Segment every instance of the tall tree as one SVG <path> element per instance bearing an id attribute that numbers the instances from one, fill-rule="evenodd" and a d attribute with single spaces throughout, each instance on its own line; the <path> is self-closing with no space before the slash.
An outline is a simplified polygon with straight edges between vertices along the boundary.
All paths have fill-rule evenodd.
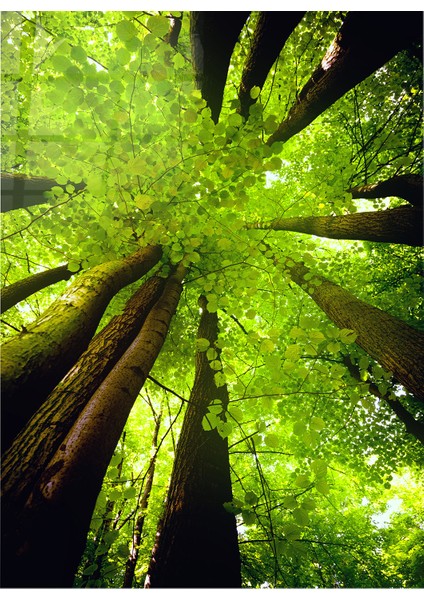
<path id="1" fill-rule="evenodd" d="M 197 352 L 195 377 L 177 448 L 165 510 L 159 526 L 145 587 L 195 588 L 200 587 L 240 587 L 240 565 L 235 518 L 223 505 L 231 502 L 232 496 L 228 449 L 224 419 L 221 423 L 221 435 L 216 428 L 205 430 L 202 422 L 206 417 L 210 405 L 215 403 L 219 414 L 226 418 L 229 400 L 226 385 L 217 386 L 215 376 L 217 370 L 210 363 L 220 361 L 220 350 L 218 344 L 218 322 L 217 313 L 208 313 L 206 297 L 201 297 L 199 303 L 202 311 L 197 335 L 200 342 L 208 345 L 212 361 L 207 357 L 206 349 Z"/>
<path id="2" fill-rule="evenodd" d="M 136 398 L 164 343 L 171 320 L 177 308 L 186 271 L 184 265 L 179 265 L 167 283 L 161 297 L 151 310 L 135 340 L 96 391 L 44 471 L 28 499 L 20 518 L 9 524 L 4 536 L 2 558 L 3 584 L 7 587 L 64 587 L 71 586 L 74 574 L 83 551 L 93 509 L 108 465 Z M 51 550 L 60 529 L 66 540 L 60 551 L 52 554 Z M 49 570 L 44 568 L 48 562 Z"/>
<path id="3" fill-rule="evenodd" d="M 157 246 L 148 246 L 125 258 L 108 262 L 93 268 L 83 274 L 42 315 L 23 332 L 3 343 L 1 372 L 2 382 L 2 446 L 4 450 L 46 397 L 87 347 L 107 305 L 115 294 L 123 287 L 137 280 L 154 266 L 161 257 L 161 249 Z"/>
<path id="4" fill-rule="evenodd" d="M 309 125 L 313 120 L 347 92 L 387 62 L 396 54 L 414 41 L 422 39 L 422 21 L 418 12 L 365 12 L 355 11 L 348 14 L 327 52 L 307 83 L 303 87 L 288 114 L 268 140 L 269 146 L 278 141 L 284 142 Z"/>
<path id="5" fill-rule="evenodd" d="M 355 186 L 349 190 L 352 194 L 352 198 L 361 198 L 370 199 L 387 197 L 391 196 L 403 198 L 416 207 L 422 208 L 423 204 L 423 176 L 416 174 L 403 174 L 394 176 L 386 180 L 371 184 Z"/>

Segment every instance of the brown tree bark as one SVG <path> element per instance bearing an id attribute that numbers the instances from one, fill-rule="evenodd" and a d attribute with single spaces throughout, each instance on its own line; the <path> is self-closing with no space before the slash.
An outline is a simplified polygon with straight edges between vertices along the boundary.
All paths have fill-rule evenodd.
<path id="1" fill-rule="evenodd" d="M 287 116 L 267 141 L 268 146 L 277 141 L 284 142 L 306 127 L 319 115 L 351 89 L 385 64 L 401 50 L 409 46 L 416 40 L 422 39 L 422 12 L 363 12 L 349 12 L 342 26 L 323 59 L 301 91 L 296 102 L 291 108 Z"/>
<path id="2" fill-rule="evenodd" d="M 59 186 L 63 188 L 66 186 L 57 183 L 54 179 L 43 177 L 33 176 L 29 176 L 22 174 L 14 174 L 3 172 L 1 174 L 1 212 L 5 212 L 16 209 L 45 203 L 47 200 L 43 194 L 50 190 L 54 186 Z M 76 191 L 84 189 L 86 185 L 84 182 L 77 183 L 67 182 L 73 185 Z"/>
<path id="3" fill-rule="evenodd" d="M 207 406 L 215 399 L 221 399 L 224 411 L 228 404 L 228 394 L 226 386 L 216 387 L 214 376 L 205 352 L 197 352 L 195 378 L 178 443 L 165 510 L 159 528 L 146 581 L 146 587 L 159 588 L 232 588 L 241 586 L 240 564 L 235 517 L 224 509 L 223 503 L 232 501 L 232 494 L 227 440 L 220 437 L 216 429 L 205 431 L 202 426 L 202 420 L 207 411 Z M 217 313 L 207 313 L 205 299 L 201 298 L 202 313 L 197 337 L 206 338 L 219 354 L 219 349 L 215 345 L 218 333 L 218 322 Z"/>
<path id="4" fill-rule="evenodd" d="M 148 246 L 127 257 L 102 264 L 85 272 L 32 324 L 23 332 L 5 342 L 2 347 L 2 363 L 1 367 L 2 387 L 2 448 L 6 449 L 15 436 L 87 347 L 106 307 L 114 295 L 123 287 L 137 280 L 154 266 L 161 257 L 161 248 L 157 246 Z"/>
<path id="5" fill-rule="evenodd" d="M 232 53 L 241 31 L 250 13 L 246 12 L 192 11 L 190 15 L 190 32 L 193 66 L 197 85 L 211 110 L 213 122 L 218 123 L 227 75 Z"/>
<path id="6" fill-rule="evenodd" d="M 269 222 L 261 223 L 247 224 L 246 229 L 272 229 L 278 231 L 292 231 L 314 235 L 321 237 L 336 239 L 361 240 L 419 246 L 423 244 L 423 211 L 406 205 L 397 208 L 380 211 L 352 213 L 347 215 L 336 216 L 299 217 L 275 219 Z"/>
<path id="7" fill-rule="evenodd" d="M 182 16 L 178 17 L 171 15 L 170 20 L 170 28 L 169 32 L 168 32 L 163 40 L 170 44 L 171 47 L 175 48 L 177 45 L 182 26 Z"/>
<path id="8" fill-rule="evenodd" d="M 345 289 L 321 276 L 313 273 L 302 263 L 286 258 L 285 267 L 292 280 L 300 286 L 318 305 L 338 327 L 350 329 L 357 333 L 356 343 L 378 362 L 385 370 L 391 372 L 404 387 L 420 401 L 424 403 L 424 333 L 411 327 L 399 319 L 359 299 Z"/>
<path id="9" fill-rule="evenodd" d="M 131 588 L 133 584 L 135 570 L 139 554 L 139 549 L 141 541 L 146 513 L 153 484 L 156 465 L 158 441 L 158 437 L 162 416 L 162 411 L 158 416 L 154 415 L 155 424 L 152 441 L 152 453 L 142 496 L 138 506 L 138 512 L 134 526 L 130 551 L 126 564 L 122 588 Z"/>
<path id="10" fill-rule="evenodd" d="M 67 263 L 58 267 L 46 270 L 42 272 L 31 275 L 10 285 L 3 287 L 0 291 L 0 314 L 5 312 L 18 303 L 35 293 L 53 284 L 63 280 L 68 280 L 71 276 L 77 273 L 69 271 Z"/>
<path id="11" fill-rule="evenodd" d="M 151 310 L 137 337 L 94 394 L 43 473 L 31 494 L 19 518 L 9 523 L 4 535 L 2 558 L 4 587 L 70 587 L 84 548 L 91 517 L 104 475 L 134 402 L 164 343 L 170 323 L 178 304 L 186 268 L 180 264 L 169 279 L 161 297 Z M 56 549 L 59 535 L 63 543 Z"/>
<path id="12" fill-rule="evenodd" d="M 133 341 L 151 309 L 160 297 L 166 281 L 159 277 L 152 277 L 140 287 L 127 303 L 122 314 L 113 317 L 106 327 L 93 338 L 87 349 L 72 368 L 55 388 L 17 436 L 2 458 L 2 509 L 4 518 L 13 519 L 23 507 L 36 482 L 94 393 Z"/>
<path id="13" fill-rule="evenodd" d="M 389 393 L 383 394 L 379 391 L 378 386 L 374 383 L 369 383 L 369 392 L 374 396 L 380 399 L 388 405 L 398 418 L 404 425 L 407 432 L 413 436 L 424 445 L 424 423 L 416 420 L 407 409 L 403 406 L 399 400 L 393 400 L 389 397 Z M 347 367 L 351 376 L 358 382 L 362 382 L 360 371 L 357 365 L 353 364 L 348 356 L 344 356 L 343 361 Z"/>
<path id="14" fill-rule="evenodd" d="M 262 87 L 271 68 L 278 57 L 288 38 L 306 12 L 296 12 L 284 11 L 282 12 L 261 12 L 259 16 L 251 46 L 243 69 L 241 82 L 239 90 L 240 113 L 246 120 L 249 116 L 249 107 L 257 101 L 251 98 L 250 91 L 254 86 Z"/>
<path id="15" fill-rule="evenodd" d="M 423 176 L 416 174 L 408 174 L 391 177 L 387 180 L 372 184 L 352 187 L 349 191 L 355 199 L 360 198 L 369 199 L 390 197 L 399 197 L 407 201 L 418 208 L 422 209 L 424 196 L 423 189 Z"/>

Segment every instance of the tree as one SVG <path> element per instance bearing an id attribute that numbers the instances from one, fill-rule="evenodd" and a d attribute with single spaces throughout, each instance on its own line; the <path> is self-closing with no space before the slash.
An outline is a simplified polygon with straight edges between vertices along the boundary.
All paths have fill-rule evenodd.
<path id="1" fill-rule="evenodd" d="M 218 321 L 216 313 L 208 313 L 206 298 L 201 296 L 199 304 L 202 311 L 197 336 L 196 373 L 177 448 L 165 511 L 161 520 L 145 587 L 185 587 L 240 587 L 240 568 L 235 517 L 227 507 L 231 505 L 232 497 L 227 438 L 231 429 L 228 394 L 226 386 L 218 383 L 221 365 L 218 338 Z"/>
<path id="2" fill-rule="evenodd" d="M 423 443 L 422 249 L 397 235 L 394 215 L 409 217 L 409 231 L 417 231 L 422 212 L 422 110 L 421 13 L 312 11 L 297 13 L 141 11 L 7 11 L 2 13 L 2 167 L 25 206 L 4 211 L 2 222 L 2 288 L 64 263 L 77 276 L 45 287 L 10 308 L 2 320 L 8 448 L 3 458 L 3 586 L 122 588 L 125 583 L 140 588 L 149 572 L 152 585 L 275 587 L 418 587 L 421 553 L 412 548 L 419 540 Z M 314 236 L 245 226 L 273 221 L 283 216 L 287 227 L 347 226 L 352 240 Z M 390 232 L 383 243 L 358 239 L 384 219 Z M 174 525 L 184 516 L 174 510 L 173 498 L 190 507 L 198 531 L 187 518 L 177 535 Z M 200 323 L 221 324 L 212 345 L 196 333 Z M 150 492 L 151 452 L 155 415 L 162 414 Z M 207 496 L 204 513 L 198 512 L 196 482 Z M 47 190 L 30 198 L 29 180 Z M 141 489 L 149 496 L 147 509 L 140 514 Z"/>

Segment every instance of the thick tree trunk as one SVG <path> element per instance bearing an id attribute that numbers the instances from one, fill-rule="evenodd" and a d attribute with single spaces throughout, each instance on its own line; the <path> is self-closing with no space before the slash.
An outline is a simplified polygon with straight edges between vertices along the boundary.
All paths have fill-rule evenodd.
<path id="1" fill-rule="evenodd" d="M 84 548 L 91 517 L 104 475 L 134 402 L 164 343 L 170 323 L 178 304 L 186 269 L 181 264 L 169 279 L 161 297 L 151 310 L 137 337 L 94 394 L 45 470 L 28 500 L 20 518 L 8 525 L 2 552 L 4 585 L 8 587 L 70 587 Z M 57 549 L 58 534 L 62 542 Z"/>
<path id="2" fill-rule="evenodd" d="M 170 28 L 169 32 L 165 36 L 164 40 L 171 45 L 174 49 L 177 45 L 182 26 L 182 16 L 178 17 L 172 15 L 170 18 Z"/>
<path id="3" fill-rule="evenodd" d="M 391 197 L 398 197 L 404 199 L 421 210 L 423 206 L 423 176 L 416 174 L 403 175 L 395 176 L 387 180 L 372 184 L 352 187 L 349 191 L 356 200 L 360 198 L 369 199 Z"/>
<path id="4" fill-rule="evenodd" d="M 232 53 L 241 31 L 250 13 L 244 12 L 192 11 L 190 17 L 190 32 L 192 51 L 192 59 L 197 85 L 211 110 L 213 122 L 218 123 L 227 75 Z"/>
<path id="5" fill-rule="evenodd" d="M 362 240 L 419 246 L 423 244 L 423 211 L 406 205 L 397 208 L 381 211 L 365 212 L 339 216 L 300 217 L 275 219 L 269 222 L 250 224 L 246 225 L 247 229 L 269 229 L 299 232 L 323 237 L 337 239 Z"/>
<path id="6" fill-rule="evenodd" d="M 198 352 L 196 356 L 196 373 L 177 448 L 165 512 L 160 524 L 146 581 L 146 587 L 159 588 L 232 588 L 241 586 L 240 565 L 235 517 L 224 509 L 224 503 L 232 501 L 232 496 L 227 439 L 221 438 L 216 429 L 205 431 L 201 425 L 208 405 L 215 399 L 220 399 L 225 410 L 228 403 L 228 394 L 226 386 L 216 387 L 212 370 L 205 352 Z M 197 337 L 206 338 L 219 354 L 219 349 L 214 346 L 218 333 L 217 313 L 207 313 L 205 299 L 201 298 L 202 313 Z"/>
<path id="7" fill-rule="evenodd" d="M 162 416 L 161 412 L 155 419 L 155 426 L 152 441 L 152 453 L 142 496 L 138 508 L 138 512 L 134 526 L 129 556 L 126 563 L 124 578 L 122 588 L 131 588 L 133 584 L 135 570 L 139 554 L 139 550 L 140 546 L 146 513 L 153 484 L 156 465 L 158 441 L 158 437 Z"/>
<path id="8" fill-rule="evenodd" d="M 52 392 L 15 439 L 2 458 L 2 512 L 4 519 L 13 520 L 23 507 L 36 482 L 94 393 L 133 341 L 151 309 L 160 297 L 166 281 L 159 277 L 152 277 L 140 287 L 127 303 L 122 314 L 112 318 L 106 327 L 94 337 L 89 346 L 76 363 Z"/>
<path id="9" fill-rule="evenodd" d="M 5 287 L 0 290 L 0 314 L 5 312 L 18 303 L 35 293 L 53 284 L 63 280 L 67 280 L 76 273 L 68 270 L 68 264 L 63 264 L 58 267 L 46 270 L 42 272 L 34 274 Z"/>
<path id="10" fill-rule="evenodd" d="M 380 399 L 388 405 L 398 418 L 404 425 L 407 432 L 413 436 L 424 445 L 424 423 L 417 421 L 401 403 L 399 400 L 393 400 L 389 398 L 389 393 L 383 394 L 379 391 L 378 386 L 374 383 L 369 383 L 369 392 L 374 396 Z M 353 364 L 348 356 L 345 356 L 343 360 L 344 363 L 347 367 L 351 376 L 358 382 L 362 382 L 361 375 L 359 367 Z"/>
<path id="11" fill-rule="evenodd" d="M 356 343 L 375 359 L 384 369 L 392 373 L 401 384 L 420 401 L 424 403 L 424 333 L 413 328 L 402 321 L 375 307 L 359 299 L 338 285 L 319 275 L 312 274 L 310 270 L 302 263 L 286 258 L 285 266 L 293 281 L 303 288 L 327 315 L 338 327 L 354 330 L 357 334 Z M 305 280 L 305 276 L 312 276 L 311 280 Z"/>
<path id="12" fill-rule="evenodd" d="M 11 441 L 87 347 L 106 307 L 114 295 L 123 287 L 137 280 L 154 266 L 161 257 L 161 248 L 156 246 L 149 246 L 125 258 L 105 263 L 82 274 L 59 299 L 54 302 L 27 330 L 10 339 L 3 344 L 1 373 L 2 379 L 2 449 L 7 448 Z"/>
<path id="13" fill-rule="evenodd" d="M 35 176 L 29 176 L 21 174 L 14 174 L 1 172 L 1 212 L 5 212 L 16 209 L 41 204 L 47 202 L 44 193 L 50 190 L 54 186 L 66 187 L 63 185 L 59 184 L 53 179 Z M 83 182 L 76 184 L 71 182 L 67 182 L 73 185 L 76 191 L 82 190 L 87 185 Z"/>
<path id="14" fill-rule="evenodd" d="M 305 14 L 304 12 L 296 12 L 285 11 L 281 12 L 260 12 L 252 43 L 243 69 L 241 82 L 239 90 L 240 112 L 244 118 L 248 119 L 250 106 L 257 101 L 250 96 L 251 89 L 256 86 L 262 88 L 269 72 L 284 46 L 289 36 Z"/>
<path id="15" fill-rule="evenodd" d="M 381 67 L 400 51 L 422 37 L 422 12 L 361 12 L 349 12 L 338 33 L 320 64 L 302 90 L 287 116 L 267 141 L 269 145 L 277 141 L 284 142 L 306 127 L 319 115 L 351 89 Z"/>

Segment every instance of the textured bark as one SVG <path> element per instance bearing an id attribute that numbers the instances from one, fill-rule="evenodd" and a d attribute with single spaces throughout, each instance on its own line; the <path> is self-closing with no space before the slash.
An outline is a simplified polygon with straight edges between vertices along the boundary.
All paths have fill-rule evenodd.
<path id="1" fill-rule="evenodd" d="M 190 17 L 190 34 L 192 50 L 192 58 L 197 87 L 201 90 L 202 96 L 207 103 L 211 110 L 213 122 L 218 122 L 221 109 L 226 79 L 232 53 L 241 31 L 250 13 L 244 12 L 192 11 Z"/>
<path id="2" fill-rule="evenodd" d="M 423 211 L 408 205 L 382 211 L 365 212 L 339 216 L 297 217 L 276 219 L 272 221 L 263 223 L 247 224 L 247 229 L 268 229 L 300 232 L 317 236 L 336 239 L 362 240 L 419 246 L 423 244 Z"/>
<path id="3" fill-rule="evenodd" d="M 406 200 L 411 204 L 419 208 L 423 208 L 423 176 L 415 174 L 402 175 L 395 176 L 387 180 L 372 184 L 354 187 L 349 190 L 353 198 L 362 198 L 369 199 L 391 197 L 399 197 Z"/>
<path id="4" fill-rule="evenodd" d="M 384 369 L 392 373 L 403 386 L 420 401 L 424 403 L 424 333 L 411 327 L 399 319 L 359 299 L 338 285 L 318 275 L 307 281 L 305 275 L 309 277 L 313 273 L 302 263 L 296 262 L 286 258 L 285 265 L 293 281 L 303 288 L 327 315 L 338 327 L 354 330 L 357 334 L 356 343 L 378 362 Z M 320 283 L 313 283 L 315 277 Z"/>
<path id="5" fill-rule="evenodd" d="M 46 203 L 48 201 L 43 194 L 48 191 L 54 186 L 59 186 L 63 188 L 66 186 L 57 183 L 54 179 L 44 177 L 30 176 L 19 174 L 14 174 L 1 172 L 1 212 L 5 212 L 16 209 Z M 86 184 L 83 182 L 76 184 L 77 183 L 67 182 L 73 185 L 76 191 L 84 189 Z"/>
<path id="6" fill-rule="evenodd" d="M 386 403 L 404 425 L 407 432 L 413 436 L 424 445 L 424 423 L 417 421 L 401 403 L 399 400 L 393 400 L 389 398 L 389 393 L 383 394 L 379 391 L 378 386 L 371 382 L 368 387 L 370 393 L 381 400 Z M 347 367 L 351 376 L 358 382 L 362 382 L 359 366 L 353 365 L 349 357 L 345 356 L 343 360 L 344 363 Z"/>
<path id="7" fill-rule="evenodd" d="M 208 405 L 215 399 L 220 399 L 225 409 L 228 403 L 227 386 L 215 387 L 214 372 L 210 367 L 205 351 L 196 354 L 196 374 L 177 447 L 165 512 L 159 527 L 146 582 L 146 587 L 159 588 L 228 588 L 241 587 L 240 564 L 235 517 L 224 509 L 223 504 L 232 500 L 232 495 L 227 440 L 220 437 L 216 430 L 203 431 L 202 420 Z M 201 299 L 202 313 L 197 336 L 208 339 L 213 348 L 218 336 L 218 324 L 217 313 L 207 313 L 205 300 Z"/>
<path id="8" fill-rule="evenodd" d="M 87 347 L 106 307 L 114 295 L 123 287 L 137 280 L 154 266 L 161 257 L 161 247 L 149 246 L 125 258 L 105 263 L 84 273 L 32 324 L 24 331 L 3 344 L 1 373 L 2 379 L 2 448 L 6 449 L 11 441 Z"/>
<path id="9" fill-rule="evenodd" d="M 285 11 L 281 12 L 260 12 L 252 43 L 243 69 L 241 82 L 239 90 L 240 112 L 244 118 L 248 119 L 250 106 L 257 101 L 250 96 L 251 89 L 256 86 L 262 88 L 269 72 L 284 46 L 288 38 L 306 12 L 296 12 Z"/>
<path id="10" fill-rule="evenodd" d="M 4 579 L 3 584 L 7 587 L 70 587 L 84 548 L 91 517 L 104 475 L 134 402 L 164 343 L 171 320 L 176 310 L 181 292 L 185 267 L 179 266 L 167 282 L 162 296 L 151 310 L 137 337 L 94 394 L 45 470 L 31 494 L 19 519 L 8 525 L 4 538 L 2 557 Z M 63 541 L 60 551 L 56 547 L 59 534 Z"/>
<path id="11" fill-rule="evenodd" d="M 35 293 L 53 284 L 63 280 L 67 280 L 76 273 L 68 270 L 68 264 L 63 264 L 58 267 L 46 270 L 42 272 L 34 274 L 5 287 L 0 290 L 0 313 L 4 313 L 18 303 Z"/>
<path id="12" fill-rule="evenodd" d="M 180 17 L 170 16 L 170 28 L 169 32 L 165 36 L 164 40 L 172 46 L 170 47 L 176 47 L 181 30 L 182 26 L 182 16 Z"/>
<path id="13" fill-rule="evenodd" d="M 138 508 L 138 512 L 134 526 L 129 556 L 127 560 L 126 565 L 123 583 L 123 588 L 131 588 L 133 584 L 135 570 L 139 554 L 139 549 L 141 541 L 145 518 L 153 483 L 156 464 L 158 440 L 158 435 L 162 417 L 162 412 L 155 419 L 155 426 L 152 441 L 152 454 L 147 474 L 146 481 Z"/>
<path id="14" fill-rule="evenodd" d="M 108 325 L 92 339 L 89 346 L 72 368 L 55 388 L 18 435 L 2 458 L 2 514 L 5 519 L 13 521 L 23 507 L 36 482 L 94 393 L 133 341 L 144 322 L 149 312 L 160 296 L 166 281 L 159 277 L 152 277 L 140 287 L 127 303 L 122 314 L 112 318 Z"/>
<path id="15" fill-rule="evenodd" d="M 309 125 L 312 121 L 346 93 L 382 66 L 401 50 L 411 45 L 414 41 L 422 39 L 422 12 L 362 12 L 358 11 L 349 13 L 323 59 L 301 91 L 296 102 L 291 108 L 287 116 L 268 140 L 269 145 L 277 141 L 284 142 Z"/>

